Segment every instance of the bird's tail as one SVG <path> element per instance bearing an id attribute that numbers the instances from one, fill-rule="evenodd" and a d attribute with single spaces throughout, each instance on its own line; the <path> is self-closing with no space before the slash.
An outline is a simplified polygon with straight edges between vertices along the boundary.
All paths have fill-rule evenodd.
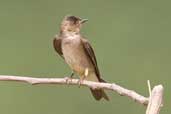
<path id="1" fill-rule="evenodd" d="M 95 90 L 90 88 L 92 94 L 96 100 L 99 100 L 103 98 L 108 101 L 109 101 L 109 99 L 107 95 L 106 94 L 103 89 L 99 89 Z"/>
<path id="2" fill-rule="evenodd" d="M 90 88 L 92 94 L 96 100 L 99 100 L 103 98 L 108 101 L 109 101 L 109 99 L 104 90 L 102 89 L 94 89 Z M 88 77 L 85 78 L 85 80 L 97 82 L 104 82 L 104 83 L 106 82 L 102 79 L 100 78 L 99 80 L 95 73 L 90 74 L 92 73 L 90 73 Z M 99 75 L 99 77 L 100 77 L 100 76 Z"/>

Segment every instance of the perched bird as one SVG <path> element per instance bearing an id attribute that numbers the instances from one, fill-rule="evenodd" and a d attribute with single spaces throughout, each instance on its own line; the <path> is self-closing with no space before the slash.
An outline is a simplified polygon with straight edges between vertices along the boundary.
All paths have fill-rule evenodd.
<path id="1" fill-rule="evenodd" d="M 88 41 L 80 34 L 80 30 L 83 24 L 84 23 L 88 20 L 86 19 L 81 19 L 80 17 L 72 16 L 66 16 L 63 20 L 60 27 L 60 31 L 59 35 L 56 35 L 53 41 L 53 45 L 57 53 L 62 57 L 72 70 L 72 72 L 71 76 L 75 73 L 79 75 L 80 77 L 80 84 L 81 82 L 81 81 L 85 80 L 97 82 L 106 82 L 100 77 L 100 73 L 97 64 L 96 58 L 93 49 Z M 100 100 L 102 98 L 109 100 L 108 96 L 105 93 L 103 89 L 94 89 L 90 88 L 91 91 L 93 95 L 96 100 Z"/>

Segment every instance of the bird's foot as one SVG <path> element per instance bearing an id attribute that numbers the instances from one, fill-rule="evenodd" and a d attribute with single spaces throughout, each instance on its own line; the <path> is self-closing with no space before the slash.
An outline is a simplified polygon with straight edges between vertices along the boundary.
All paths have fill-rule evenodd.
<path id="1" fill-rule="evenodd" d="M 72 82 L 72 79 L 74 75 L 74 74 L 73 70 L 71 74 L 69 77 L 66 77 L 66 81 L 67 85 L 71 84 L 69 83 Z"/>
<path id="2" fill-rule="evenodd" d="M 82 82 L 83 84 L 83 80 L 85 79 L 79 79 L 78 82 L 78 86 L 80 89 Z"/>
<path id="3" fill-rule="evenodd" d="M 78 83 L 79 87 L 79 89 L 84 80 L 88 75 L 89 74 L 89 70 L 90 69 L 86 68 L 83 76 L 79 79 Z"/>
<path id="4" fill-rule="evenodd" d="M 72 77 L 65 77 L 66 81 L 66 84 L 69 85 L 70 83 L 71 81 L 72 83 Z"/>
<path id="5" fill-rule="evenodd" d="M 68 77 L 66 77 L 66 84 L 69 85 L 70 83 L 71 81 L 72 83 L 72 78 Z"/>

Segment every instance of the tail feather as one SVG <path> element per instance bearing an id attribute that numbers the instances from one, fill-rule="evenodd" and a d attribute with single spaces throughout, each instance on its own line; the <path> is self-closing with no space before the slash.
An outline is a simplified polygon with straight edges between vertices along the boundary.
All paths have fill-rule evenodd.
<path id="1" fill-rule="evenodd" d="M 109 99 L 105 92 L 103 91 L 105 90 L 100 89 L 94 90 L 90 88 L 92 94 L 96 100 L 99 100 L 103 98 L 108 101 L 109 101 Z"/>
<path id="2" fill-rule="evenodd" d="M 94 89 L 90 88 L 91 92 L 95 99 L 99 101 L 99 100 L 103 98 L 108 101 L 109 101 L 109 99 L 107 95 L 106 94 L 103 89 Z M 98 79 L 98 76 L 95 75 L 97 74 L 91 73 L 93 74 L 89 74 L 89 76 L 87 76 L 85 80 L 87 80 L 97 82 L 101 82 L 105 83 L 106 81 L 100 78 L 100 75 Z"/>

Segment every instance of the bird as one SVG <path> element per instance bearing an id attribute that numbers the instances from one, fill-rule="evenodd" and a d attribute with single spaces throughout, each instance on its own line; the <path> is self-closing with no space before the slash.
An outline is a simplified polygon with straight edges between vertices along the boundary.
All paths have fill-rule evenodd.
<path id="1" fill-rule="evenodd" d="M 81 35 L 80 31 L 82 27 L 83 24 L 89 20 L 87 19 L 83 19 L 77 16 L 70 15 L 66 15 L 68 16 L 65 16 L 61 23 L 60 27 L 60 31 L 58 35 L 56 35 L 53 41 L 53 46 L 55 50 L 64 60 L 67 63 L 71 69 L 72 70 L 71 77 L 75 74 L 79 75 L 80 79 L 80 83 L 84 80 L 98 82 L 105 82 L 101 77 L 97 63 L 95 53 L 91 45 L 87 39 Z M 92 94 L 97 101 L 101 100 L 103 98 L 108 101 L 109 101 L 109 98 L 103 89 L 94 89 L 90 88 Z"/>

